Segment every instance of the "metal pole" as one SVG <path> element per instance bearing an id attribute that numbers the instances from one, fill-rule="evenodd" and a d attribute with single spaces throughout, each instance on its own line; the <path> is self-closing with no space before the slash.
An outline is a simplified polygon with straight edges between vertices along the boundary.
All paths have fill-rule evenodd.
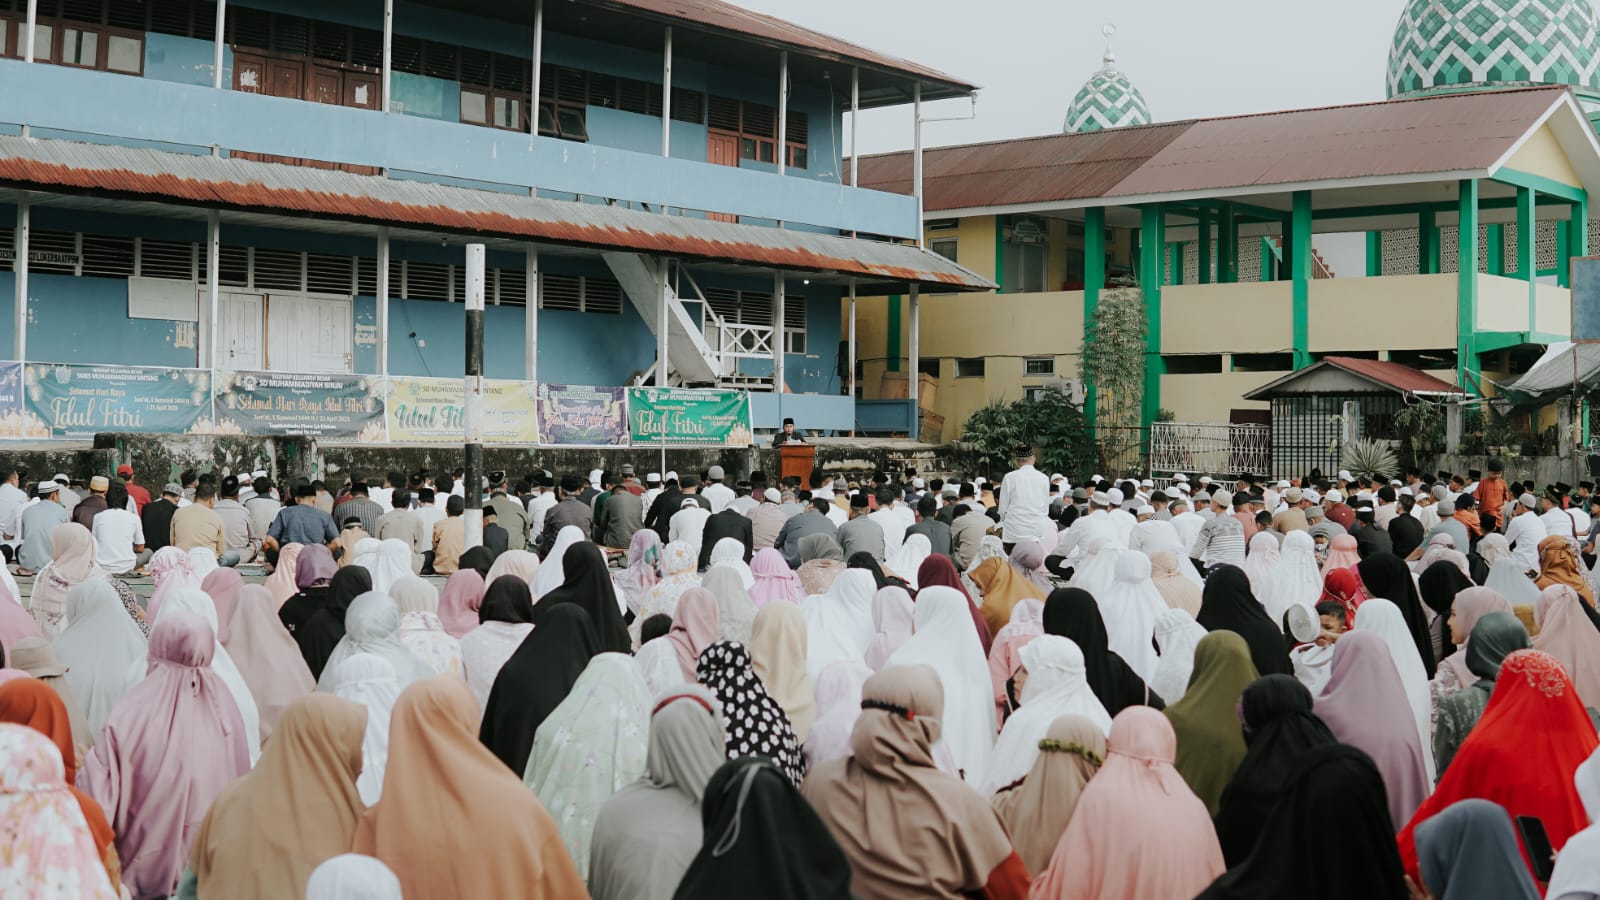
<path id="1" fill-rule="evenodd" d="M 213 210 L 208 213 L 207 267 L 208 315 L 207 332 L 207 367 L 214 373 L 218 368 L 217 352 L 218 348 L 218 325 L 220 301 L 220 215 L 219 211 Z M 213 374 L 212 382 L 214 387 L 216 379 Z"/>
<path id="2" fill-rule="evenodd" d="M 388 113 L 391 109 L 390 100 L 392 89 L 392 48 L 393 26 L 393 0 L 385 0 L 383 19 L 382 58 L 381 62 L 382 70 L 382 82 L 381 86 L 382 94 L 382 111 Z"/>
<path id="3" fill-rule="evenodd" d="M 224 39 L 225 34 L 226 0 L 217 0 L 214 28 L 214 45 L 212 85 L 214 89 L 221 89 L 223 85 L 224 57 L 225 46 Z"/>
<path id="4" fill-rule="evenodd" d="M 466 330 L 464 436 L 465 441 L 464 486 L 465 507 L 464 516 L 465 547 L 482 546 L 483 531 L 482 494 L 483 449 L 482 423 L 483 357 L 485 294 L 485 244 L 471 243 L 466 246 Z"/>
<path id="5" fill-rule="evenodd" d="M 914 193 L 916 200 L 918 225 L 916 232 L 918 247 L 925 247 L 923 192 L 922 98 L 920 81 L 914 88 Z M 916 300 L 915 288 L 912 288 L 912 309 L 915 310 Z M 915 369 L 913 364 L 912 379 L 913 386 L 915 381 Z M 913 387 L 911 396 L 915 399 L 915 391 Z"/>
<path id="6" fill-rule="evenodd" d="M 785 318 L 784 314 L 785 298 L 785 280 L 781 271 L 774 274 L 773 334 L 774 345 L 773 349 L 774 369 L 774 391 L 778 393 L 780 406 L 785 386 L 784 356 L 785 334 Z"/>
<path id="7" fill-rule="evenodd" d="M 662 98 L 662 111 L 661 156 L 670 157 L 670 133 L 672 90 L 673 44 L 673 30 L 671 26 L 665 27 Z"/>
<path id="8" fill-rule="evenodd" d="M 389 230 L 388 226 L 379 226 L 378 233 L 376 285 L 377 347 L 379 375 L 387 376 L 389 371 L 390 322 L 389 314 L 390 292 L 390 282 L 389 278 L 391 249 Z"/>
<path id="9" fill-rule="evenodd" d="M 918 422 L 920 377 L 919 366 L 920 350 L 919 285 L 913 282 L 909 290 L 909 311 L 910 327 L 909 344 L 908 395 L 912 409 L 912 429 L 911 440 L 919 439 L 917 428 Z"/>
<path id="10" fill-rule="evenodd" d="M 544 0 L 535 0 L 531 73 L 530 133 L 537 139 L 541 99 L 542 81 L 542 54 L 544 11 Z"/>
<path id="11" fill-rule="evenodd" d="M 851 168 L 850 177 L 851 186 L 858 186 L 859 162 L 857 148 L 859 100 L 859 67 L 852 67 L 850 118 L 850 128 L 851 132 L 850 149 Z"/>
<path id="12" fill-rule="evenodd" d="M 526 250 L 525 265 L 525 352 L 524 378 L 530 382 L 538 380 L 538 285 L 539 275 L 537 246 L 529 245 Z"/>
<path id="13" fill-rule="evenodd" d="M 656 386 L 664 388 L 668 386 L 669 358 L 669 306 L 667 272 L 668 261 L 664 258 L 655 261 L 656 268 L 657 288 L 659 301 L 657 334 L 658 338 L 656 376 Z"/>
<path id="14" fill-rule="evenodd" d="M 26 16 L 26 29 L 24 35 L 24 61 L 28 63 L 35 62 L 35 36 L 37 21 L 37 0 L 28 0 Z"/>
<path id="15" fill-rule="evenodd" d="M 781 175 L 786 172 L 786 158 L 787 114 L 789 91 L 788 51 L 780 51 L 780 82 L 777 130 L 777 173 Z"/>
<path id="16" fill-rule="evenodd" d="M 31 226 L 30 199 L 28 193 L 19 193 L 17 209 L 17 220 L 14 243 L 15 253 L 13 266 L 15 271 L 14 288 L 14 359 L 18 362 L 26 362 L 26 344 L 28 313 L 29 242 Z"/>
<path id="17" fill-rule="evenodd" d="M 857 302 L 855 277 L 851 277 L 849 283 L 848 359 L 847 393 L 853 403 L 856 394 L 857 336 Z"/>

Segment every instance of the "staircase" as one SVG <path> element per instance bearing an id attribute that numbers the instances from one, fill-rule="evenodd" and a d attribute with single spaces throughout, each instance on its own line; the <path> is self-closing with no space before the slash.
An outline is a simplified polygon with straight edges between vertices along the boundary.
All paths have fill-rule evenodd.
<path id="1" fill-rule="evenodd" d="M 668 317 L 668 377 L 655 379 L 654 366 L 638 378 L 638 385 L 650 380 L 677 386 L 702 385 L 753 390 L 772 390 L 773 377 L 740 373 L 739 359 L 771 359 L 774 330 L 769 326 L 750 325 L 726 321 L 713 310 L 691 275 L 681 269 L 676 272 L 680 281 L 686 281 L 701 312 L 698 316 L 687 309 L 670 280 L 667 285 Z M 653 335 L 659 340 L 658 266 L 666 264 L 642 255 L 609 251 L 601 255 Z"/>

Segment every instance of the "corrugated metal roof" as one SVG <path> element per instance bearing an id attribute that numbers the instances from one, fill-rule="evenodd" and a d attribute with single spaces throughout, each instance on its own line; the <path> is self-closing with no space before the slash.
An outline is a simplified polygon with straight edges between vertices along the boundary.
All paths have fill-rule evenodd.
<path id="1" fill-rule="evenodd" d="M 1193 122 L 1164 124 L 1039 137 L 933 149 L 924 152 L 924 207 L 929 211 L 1082 199 L 1102 196 L 1186 131 Z M 860 179 L 861 186 L 907 194 L 912 193 L 912 160 L 910 151 L 861 158 Z"/>
<path id="2" fill-rule="evenodd" d="M 1587 387 L 1594 385 L 1600 378 L 1600 343 L 1585 342 L 1566 345 L 1564 349 L 1541 360 L 1531 369 L 1510 385 L 1512 390 L 1533 395 L 1571 392 L 1575 378 L 1578 383 Z M 1576 356 L 1576 374 L 1574 370 L 1574 356 Z"/>
<path id="3" fill-rule="evenodd" d="M 914 246 L 650 213 L 605 205 L 560 201 L 293 166 L 65 141 L 0 137 L 0 184 L 17 188 L 146 200 L 154 199 L 206 208 L 269 213 L 414 228 L 441 233 L 482 235 L 561 245 L 625 251 L 805 272 L 823 272 L 894 284 L 915 283 L 932 290 L 990 290 L 993 283 L 936 254 Z"/>
<path id="4" fill-rule="evenodd" d="M 584 0 L 585 5 L 642 12 L 689 23 L 702 28 L 733 33 L 828 57 L 832 57 L 927 80 L 965 92 L 977 90 L 975 86 L 933 68 L 869 49 L 786 21 L 719 0 Z"/>
<path id="5" fill-rule="evenodd" d="M 1560 86 L 1514 90 L 1488 91 L 1197 121 L 1107 193 L 1107 198 L 1376 177 L 1487 170 L 1532 128 L 1567 89 Z"/>
<path id="6" fill-rule="evenodd" d="M 1368 178 L 1488 170 L 1569 90 L 1554 86 L 1443 95 L 1342 106 L 1190 121 L 929 149 L 924 153 L 924 209 L 929 212 L 1106 198 L 1132 197 Z M 903 152 L 861 158 L 861 185 L 908 194 L 912 192 L 912 154 Z"/>
<path id="7" fill-rule="evenodd" d="M 1463 394 L 1459 388 L 1425 372 L 1394 362 L 1338 356 L 1328 356 L 1314 364 L 1286 375 L 1243 395 L 1246 400 L 1264 400 L 1283 395 L 1328 392 L 1328 370 L 1339 370 L 1359 380 L 1342 382 L 1338 390 L 1355 389 L 1358 393 L 1361 385 L 1369 385 L 1369 390 L 1386 390 L 1404 394 Z"/>

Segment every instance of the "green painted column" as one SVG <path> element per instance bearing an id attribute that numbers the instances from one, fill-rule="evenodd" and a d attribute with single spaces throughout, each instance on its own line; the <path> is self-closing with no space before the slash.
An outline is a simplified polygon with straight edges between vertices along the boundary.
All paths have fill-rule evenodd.
<path id="1" fill-rule="evenodd" d="M 1587 204 L 1586 200 L 1578 200 L 1571 203 L 1571 216 L 1567 225 L 1568 241 L 1568 251 L 1571 257 L 1580 257 L 1589 255 L 1588 236 L 1588 225 Z M 1564 275 L 1570 275 L 1570 267 L 1565 267 Z"/>
<path id="2" fill-rule="evenodd" d="M 892 294 L 888 299 L 887 318 L 886 352 L 887 372 L 901 372 L 901 296 Z"/>
<path id="3" fill-rule="evenodd" d="M 1568 281 L 1570 273 L 1570 260 L 1572 255 L 1570 250 L 1569 235 L 1570 230 L 1564 222 L 1556 228 L 1556 272 L 1557 286 L 1564 288 L 1569 286 Z"/>
<path id="4" fill-rule="evenodd" d="M 1462 179 L 1459 184 L 1458 217 L 1459 221 L 1458 242 L 1458 267 L 1457 384 L 1465 389 L 1468 385 L 1467 372 L 1476 368 L 1475 343 L 1477 325 L 1478 287 L 1479 183 L 1473 179 Z"/>
<path id="5" fill-rule="evenodd" d="M 1209 207 L 1202 205 L 1199 213 L 1198 224 L 1198 255 L 1197 280 L 1199 284 L 1208 284 L 1212 282 L 1212 275 L 1214 268 L 1213 244 L 1212 239 L 1212 215 Z"/>
<path id="6" fill-rule="evenodd" d="M 1106 254 L 1105 209 L 1101 207 L 1092 207 L 1085 210 L 1084 232 L 1085 236 L 1085 281 L 1082 342 L 1085 347 L 1090 342 L 1094 317 L 1097 312 L 1100 292 L 1105 289 L 1106 273 Z M 1084 414 L 1089 426 L 1093 428 L 1096 418 L 1097 398 L 1094 385 L 1086 383 L 1084 387 Z"/>
<path id="7" fill-rule="evenodd" d="M 1292 282 L 1292 330 L 1294 365 L 1296 370 L 1309 366 L 1312 362 L 1309 347 L 1309 288 L 1313 276 L 1312 231 L 1313 213 L 1311 191 L 1302 190 L 1293 193 L 1290 238 L 1286 248 L 1291 255 L 1289 260 Z"/>
<path id="8" fill-rule="evenodd" d="M 1536 203 L 1536 193 L 1530 188 L 1518 187 L 1516 199 L 1516 224 L 1517 248 L 1516 253 L 1517 277 L 1526 281 L 1528 297 L 1528 332 L 1536 331 L 1537 281 L 1535 270 L 1535 234 L 1537 218 Z"/>
<path id="9" fill-rule="evenodd" d="M 1234 216 L 1232 203 L 1224 202 L 1218 205 L 1218 275 L 1217 279 L 1219 283 L 1236 283 L 1238 276 L 1238 241 L 1237 222 Z"/>
<path id="10" fill-rule="evenodd" d="M 1144 433 L 1143 443 L 1148 452 L 1148 430 L 1160 407 L 1160 377 L 1165 370 L 1161 354 L 1161 299 L 1163 276 L 1162 268 L 1164 243 L 1164 211 L 1160 203 L 1141 207 L 1140 256 L 1139 282 L 1143 292 L 1147 330 L 1141 427 Z"/>
<path id="11" fill-rule="evenodd" d="M 1383 273 L 1383 231 L 1368 231 L 1366 235 L 1366 276 L 1371 277 L 1381 277 Z"/>
<path id="12" fill-rule="evenodd" d="M 1436 225 L 1434 212 L 1428 210 L 1419 214 L 1419 273 L 1424 274 L 1439 274 L 1441 267 L 1440 236 Z"/>

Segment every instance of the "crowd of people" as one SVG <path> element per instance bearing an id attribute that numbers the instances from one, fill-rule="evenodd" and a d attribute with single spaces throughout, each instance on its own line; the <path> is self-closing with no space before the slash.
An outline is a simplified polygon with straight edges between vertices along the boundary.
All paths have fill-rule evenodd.
<path id="1" fill-rule="evenodd" d="M 1503 470 L 1381 479 L 1345 472 L 1269 482 L 1206 475 L 1068 484 L 1021 449 L 1001 480 L 890 476 L 731 481 L 725 472 L 488 475 L 482 545 L 467 547 L 460 474 L 387 474 L 381 487 L 355 472 L 340 486 L 186 474 L 154 499 L 126 473 L 90 478 L 81 498 L 66 475 L 29 484 L 15 471 L 0 483 L 0 531 L 13 557 L 0 576 L 0 898 L 7 898 L 710 898 L 1385 898 L 1593 900 L 1600 896 L 1600 643 L 1592 488 L 1507 483 Z M 155 582 L 144 599 L 120 576 L 142 570 Z M 264 583 L 248 584 L 238 565 L 263 565 Z"/>

